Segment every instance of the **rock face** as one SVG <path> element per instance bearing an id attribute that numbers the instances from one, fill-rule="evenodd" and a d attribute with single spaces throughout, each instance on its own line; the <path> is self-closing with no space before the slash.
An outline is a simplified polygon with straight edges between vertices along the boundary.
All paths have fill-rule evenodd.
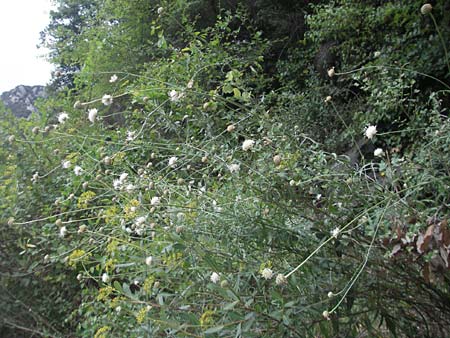
<path id="1" fill-rule="evenodd" d="M 20 85 L 15 88 L 9 91 L 2 93 L 0 97 L 6 107 L 10 109 L 15 116 L 27 118 L 32 112 L 37 112 L 34 102 L 39 98 L 46 98 L 45 87 L 43 86 L 30 86 Z"/>

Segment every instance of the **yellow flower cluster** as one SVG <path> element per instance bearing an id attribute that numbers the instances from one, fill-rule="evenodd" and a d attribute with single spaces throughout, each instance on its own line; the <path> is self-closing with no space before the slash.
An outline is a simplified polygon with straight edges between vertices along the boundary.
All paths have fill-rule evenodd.
<path id="1" fill-rule="evenodd" d="M 108 297 L 116 291 L 113 287 L 109 286 L 107 286 L 103 288 L 100 288 L 98 292 L 97 299 L 99 301 L 103 301 L 108 299 Z"/>
<path id="2" fill-rule="evenodd" d="M 107 337 L 106 334 L 111 328 L 108 326 L 104 326 L 102 327 L 98 330 L 94 336 L 94 338 L 105 338 Z"/>
<path id="3" fill-rule="evenodd" d="M 143 289 L 145 293 L 149 293 L 151 291 L 153 284 L 155 280 L 154 276 L 150 276 L 146 278 L 143 285 Z"/>
<path id="4" fill-rule="evenodd" d="M 85 252 L 84 250 L 78 249 L 76 250 L 75 250 L 69 255 L 68 260 L 68 265 L 72 267 L 76 267 L 77 263 L 84 257 L 86 257 L 86 258 L 90 256 L 90 254 Z"/>
<path id="5" fill-rule="evenodd" d="M 148 309 L 146 308 L 141 308 L 141 310 L 135 315 L 138 324 L 142 324 L 143 323 L 148 311 Z"/>
<path id="6" fill-rule="evenodd" d="M 89 203 L 96 195 L 96 193 L 92 191 L 86 191 L 81 194 L 78 199 L 77 206 L 80 209 L 85 209 L 87 208 Z"/>

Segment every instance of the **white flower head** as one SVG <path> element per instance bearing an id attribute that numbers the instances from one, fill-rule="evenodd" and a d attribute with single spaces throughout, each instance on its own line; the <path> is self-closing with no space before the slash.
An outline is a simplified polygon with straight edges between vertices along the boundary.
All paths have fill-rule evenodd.
<path id="1" fill-rule="evenodd" d="M 157 10 L 157 14 L 160 15 L 163 13 L 164 9 L 163 7 L 158 7 Z"/>
<path id="2" fill-rule="evenodd" d="M 228 165 L 228 168 L 231 174 L 239 172 L 240 168 L 240 164 L 233 163 L 233 164 Z"/>
<path id="3" fill-rule="evenodd" d="M 96 119 L 98 112 L 99 111 L 95 108 L 91 109 L 89 109 L 88 112 L 88 118 L 90 122 L 94 123 Z"/>
<path id="4" fill-rule="evenodd" d="M 105 272 L 106 273 L 103 273 L 102 277 L 102 281 L 105 283 L 107 283 L 110 279 L 109 275 Z"/>
<path id="5" fill-rule="evenodd" d="M 67 230 L 66 226 L 64 226 L 60 228 L 59 234 L 61 238 L 64 238 L 67 234 Z"/>
<path id="6" fill-rule="evenodd" d="M 143 225 L 146 221 L 146 217 L 145 216 L 141 216 L 135 219 L 135 223 L 138 227 L 139 226 Z"/>
<path id="7" fill-rule="evenodd" d="M 335 238 L 337 238 L 340 233 L 341 229 L 340 231 L 339 227 L 337 227 L 331 231 L 332 236 Z"/>
<path id="8" fill-rule="evenodd" d="M 126 185 L 125 189 L 126 191 L 126 192 L 130 193 L 134 191 L 136 188 L 133 184 L 129 183 L 131 184 Z"/>
<path id="9" fill-rule="evenodd" d="M 327 73 L 330 78 L 334 76 L 335 74 L 335 67 L 331 67 L 333 68 L 328 69 Z"/>
<path id="10" fill-rule="evenodd" d="M 176 91 L 177 90 L 172 90 L 168 92 L 169 98 L 172 102 L 176 102 L 178 101 L 184 97 L 184 93 Z"/>
<path id="11" fill-rule="evenodd" d="M 82 175 L 83 170 L 81 166 L 75 166 L 74 168 L 74 172 L 76 176 L 78 176 Z"/>
<path id="12" fill-rule="evenodd" d="M 111 95 L 105 94 L 102 98 L 102 100 L 101 100 L 104 105 L 107 106 L 111 105 L 113 102 L 113 97 Z"/>
<path id="13" fill-rule="evenodd" d="M 187 88 L 189 89 L 192 89 L 194 84 L 194 80 L 192 79 L 191 78 L 187 84 Z"/>
<path id="14" fill-rule="evenodd" d="M 62 161 L 62 167 L 65 169 L 67 169 L 71 167 L 71 162 L 69 160 L 66 160 Z"/>
<path id="15" fill-rule="evenodd" d="M 69 117 L 68 113 L 64 112 L 63 112 L 59 114 L 57 118 L 59 123 L 62 124 L 64 124 L 67 119 L 68 121 Z"/>
<path id="16" fill-rule="evenodd" d="M 122 181 L 119 179 L 117 179 L 113 181 L 113 186 L 115 190 L 121 190 L 122 185 Z"/>
<path id="17" fill-rule="evenodd" d="M 123 182 L 127 179 L 128 175 L 128 173 L 122 173 L 119 178 L 120 181 Z"/>
<path id="18" fill-rule="evenodd" d="M 169 167 L 175 168 L 176 167 L 176 163 L 178 159 L 178 158 L 174 156 L 170 158 L 169 159 L 168 163 Z"/>
<path id="19" fill-rule="evenodd" d="M 261 273 L 262 277 L 267 280 L 272 278 L 274 274 L 272 270 L 269 268 L 264 268 Z"/>
<path id="20" fill-rule="evenodd" d="M 381 148 L 377 148 L 376 150 L 375 148 L 374 155 L 376 157 L 382 157 L 384 153 L 383 149 Z"/>
<path id="21" fill-rule="evenodd" d="M 117 81 L 118 79 L 117 75 L 115 74 L 113 75 L 112 75 L 109 81 L 111 83 L 113 83 Z"/>
<path id="22" fill-rule="evenodd" d="M 153 257 L 151 256 L 147 256 L 149 257 L 146 257 L 145 261 L 146 265 L 151 266 L 153 261 Z"/>
<path id="23" fill-rule="evenodd" d="M 253 147 L 255 143 L 255 141 L 250 139 L 248 139 L 244 141 L 242 145 L 242 149 L 245 151 L 247 151 L 253 148 Z"/>
<path id="24" fill-rule="evenodd" d="M 287 281 L 286 277 L 282 274 L 278 274 L 276 277 L 276 284 L 278 285 L 282 285 L 287 283 Z"/>
<path id="25" fill-rule="evenodd" d="M 133 141 L 136 137 L 136 131 L 127 131 L 127 136 L 126 141 Z"/>
<path id="26" fill-rule="evenodd" d="M 211 282 L 215 283 L 215 284 L 219 282 L 220 280 L 220 275 L 218 273 L 214 272 L 213 272 L 210 277 Z"/>
<path id="27" fill-rule="evenodd" d="M 372 125 L 369 125 L 365 130 L 365 136 L 369 139 L 371 139 L 376 135 L 377 131 L 377 127 Z"/>
<path id="28" fill-rule="evenodd" d="M 37 172 L 35 172 L 32 177 L 31 182 L 35 183 L 39 178 L 39 173 Z"/>
<path id="29" fill-rule="evenodd" d="M 154 196 L 151 200 L 151 204 L 152 206 L 156 206 L 160 204 L 160 197 L 156 196 Z"/>

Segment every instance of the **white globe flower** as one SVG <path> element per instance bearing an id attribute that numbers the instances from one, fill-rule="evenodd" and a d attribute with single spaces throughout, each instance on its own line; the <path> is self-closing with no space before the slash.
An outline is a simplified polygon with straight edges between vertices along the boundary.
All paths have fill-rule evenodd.
<path id="1" fill-rule="evenodd" d="M 377 127 L 372 125 L 369 125 L 365 130 L 365 136 L 369 139 L 371 139 L 376 135 L 377 131 Z"/>
<path id="2" fill-rule="evenodd" d="M 64 160 L 62 163 L 62 167 L 65 169 L 67 169 L 71 167 L 71 162 L 68 160 Z"/>
<path id="3" fill-rule="evenodd" d="M 242 149 L 245 151 L 249 151 L 248 150 L 252 149 L 255 143 L 255 141 L 250 139 L 246 140 L 245 140 L 242 145 Z"/>
<path id="4" fill-rule="evenodd" d="M 176 102 L 178 101 L 184 97 L 184 93 L 176 91 L 177 90 L 172 90 L 168 92 L 169 98 L 172 102 Z"/>
<path id="5" fill-rule="evenodd" d="M 57 118 L 59 123 L 62 124 L 64 124 L 67 119 L 69 119 L 69 115 L 65 112 L 63 112 L 59 114 Z"/>
<path id="6" fill-rule="evenodd" d="M 330 78 L 334 76 L 335 74 L 335 67 L 330 68 L 327 72 L 327 73 Z"/>
<path id="7" fill-rule="evenodd" d="M 278 274 L 276 277 L 276 284 L 278 285 L 282 285 L 287 283 L 287 281 L 286 277 L 282 274 Z"/>
<path id="8" fill-rule="evenodd" d="M 168 162 L 169 167 L 175 168 L 176 167 L 176 163 L 178 159 L 177 157 L 171 157 Z"/>
<path id="9" fill-rule="evenodd" d="M 266 268 L 262 270 L 261 274 L 263 278 L 267 280 L 272 278 L 274 274 L 272 270 L 268 268 Z"/>
<path id="10" fill-rule="evenodd" d="M 337 227 L 331 231 L 332 237 L 337 238 L 340 233 L 341 230 Z"/>
<path id="11" fill-rule="evenodd" d="M 88 118 L 91 123 L 94 123 L 96 119 L 98 112 L 98 110 L 94 108 L 93 109 L 89 109 L 88 112 Z"/>
<path id="12" fill-rule="evenodd" d="M 152 206 L 156 206 L 160 204 L 160 197 L 154 196 L 151 200 L 151 204 Z"/>
<path id="13" fill-rule="evenodd" d="M 377 148 L 376 150 L 375 148 L 374 155 L 376 157 L 382 157 L 384 153 L 383 149 L 381 148 Z"/>
<path id="14" fill-rule="evenodd" d="M 76 176 L 80 176 L 82 174 L 83 170 L 81 166 L 75 166 L 74 168 L 74 172 Z"/>
<path id="15" fill-rule="evenodd" d="M 151 266 L 153 261 L 153 257 L 152 256 L 148 256 L 145 260 L 146 265 Z"/>
<path id="16" fill-rule="evenodd" d="M 104 105 L 107 106 L 111 105 L 113 102 L 113 97 L 111 95 L 105 94 L 102 98 L 101 100 Z"/>
<path id="17" fill-rule="evenodd" d="M 215 284 L 219 282 L 220 280 L 220 275 L 218 273 L 214 272 L 213 272 L 210 277 L 211 282 L 215 283 Z"/>
<path id="18" fill-rule="evenodd" d="M 107 273 L 103 273 L 102 277 L 102 281 L 105 283 L 107 283 L 110 279 L 109 275 Z"/>
<path id="19" fill-rule="evenodd" d="M 67 230 L 66 226 L 64 226 L 60 228 L 59 234 L 61 238 L 64 238 L 67 234 Z"/>
<path id="20" fill-rule="evenodd" d="M 109 81 L 111 83 L 113 83 L 117 81 L 118 79 L 117 75 L 115 74 L 113 75 L 112 75 Z"/>
<path id="21" fill-rule="evenodd" d="M 237 164 L 236 163 L 228 165 L 228 168 L 231 174 L 239 172 L 240 168 L 240 164 Z"/>

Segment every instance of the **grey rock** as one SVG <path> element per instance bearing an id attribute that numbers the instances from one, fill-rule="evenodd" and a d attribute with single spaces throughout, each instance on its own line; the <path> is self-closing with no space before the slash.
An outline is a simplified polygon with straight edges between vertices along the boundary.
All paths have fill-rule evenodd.
<path id="1" fill-rule="evenodd" d="M 26 118 L 32 113 L 38 111 L 34 104 L 38 98 L 46 98 L 47 96 L 44 86 L 30 86 L 20 85 L 9 91 L 5 92 L 0 95 L 0 98 L 3 102 L 7 108 L 9 108 L 16 117 L 22 117 Z"/>

